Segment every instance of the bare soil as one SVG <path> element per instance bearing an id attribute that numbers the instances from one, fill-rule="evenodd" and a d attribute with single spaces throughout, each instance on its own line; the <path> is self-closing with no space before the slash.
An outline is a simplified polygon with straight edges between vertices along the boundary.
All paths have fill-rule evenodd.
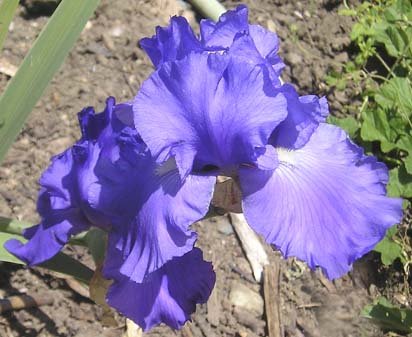
<path id="1" fill-rule="evenodd" d="M 196 24 L 194 13 L 187 4 L 174 0 L 128 0 L 116 1 L 102 0 L 101 5 L 86 27 L 76 45 L 32 113 L 19 137 L 9 152 L 0 170 L 0 215 L 18 218 L 36 223 L 38 219 L 35 209 L 39 175 L 48 165 L 51 156 L 60 152 L 72 144 L 79 135 L 76 113 L 89 104 L 101 109 L 107 96 L 115 96 L 119 102 L 131 99 L 136 93 L 141 83 L 153 69 L 137 42 L 141 37 L 153 35 L 155 25 L 166 25 L 170 16 L 177 13 L 186 15 Z M 328 97 L 333 115 L 345 114 L 356 101 L 351 92 L 340 92 L 325 85 L 325 75 L 332 69 L 339 70 L 348 59 L 349 35 L 352 23 L 350 18 L 338 15 L 340 1 L 319 1 L 245 0 L 250 9 L 251 20 L 277 32 L 282 41 L 280 53 L 287 65 L 284 79 L 293 83 L 301 94 L 314 93 Z M 304 265 L 292 259 L 284 260 L 276 252 L 271 252 L 271 259 L 280 259 L 281 273 L 280 289 L 281 319 L 285 336 L 292 337 L 378 337 L 384 335 L 368 321 L 360 317 L 360 311 L 378 291 L 376 287 L 372 254 L 362 260 L 351 274 L 330 284 L 320 273 L 309 271 Z M 209 337 L 232 336 L 251 337 L 267 335 L 266 320 L 260 309 L 253 310 L 235 306 L 229 294 L 235 289 L 249 289 L 245 296 L 263 298 L 261 285 L 254 281 L 248 262 L 226 215 L 195 224 L 199 234 L 199 245 L 204 251 L 206 258 L 213 261 L 218 276 L 212 302 L 199 307 L 185 330 L 175 332 L 164 326 L 153 329 L 147 336 L 205 336 Z M 53 306 L 9 312 L 0 316 L 0 336 L 9 337 L 65 337 L 122 336 L 125 326 L 124 319 L 117 317 L 117 327 L 104 327 L 101 322 L 102 310 L 91 301 L 72 289 L 65 280 L 53 276 L 38 268 L 31 269 L 2 262 L 0 269 L 0 299 L 20 292 L 45 294 L 55 299 Z M 0 60 L 18 66 L 54 9 L 53 1 L 24 1 L 15 19 Z M 70 252 L 90 264 L 86 251 L 77 248 Z M 0 72 L 0 93 L 5 87 L 9 78 Z M 240 2 L 224 1 L 225 7 L 232 8 Z"/>

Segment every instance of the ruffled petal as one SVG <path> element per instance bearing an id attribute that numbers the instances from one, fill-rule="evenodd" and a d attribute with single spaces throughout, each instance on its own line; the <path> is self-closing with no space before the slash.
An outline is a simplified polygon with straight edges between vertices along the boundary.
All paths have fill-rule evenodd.
<path id="1" fill-rule="evenodd" d="M 126 103 L 116 106 L 114 98 L 109 97 L 107 101 L 105 110 L 99 114 L 95 114 L 94 109 L 90 107 L 83 109 L 79 114 L 79 120 L 82 136 L 79 141 L 63 153 L 52 158 L 52 163 L 39 180 L 41 188 L 37 204 L 37 208 L 41 218 L 40 224 L 27 230 L 24 235 L 29 241 L 23 244 L 16 240 L 8 241 L 5 246 L 10 252 L 30 265 L 36 265 L 49 259 L 59 252 L 72 236 L 86 230 L 91 226 L 95 226 L 106 229 L 110 226 L 110 219 L 97 209 L 96 205 L 91 205 L 90 200 L 99 200 L 99 195 L 95 194 L 96 190 L 91 188 L 99 180 L 95 172 L 96 164 L 102 152 L 101 147 L 112 143 L 126 126 L 116 115 L 120 116 L 125 121 L 132 121 L 132 114 L 131 105 Z"/>
<path id="2" fill-rule="evenodd" d="M 249 32 L 248 15 L 248 10 L 246 6 L 240 5 L 234 10 L 228 11 L 222 15 L 217 23 L 215 23 L 211 20 L 201 20 L 200 24 L 201 40 L 206 47 L 212 47 L 230 48 L 235 37 L 239 33 Z"/>
<path id="3" fill-rule="evenodd" d="M 95 168 L 100 180 L 90 189 L 97 192 L 90 194 L 98 196 L 98 201 L 92 198 L 88 201 L 99 211 L 105 214 L 110 219 L 112 224 L 111 231 L 116 238 L 115 246 L 121 251 L 124 259 L 120 269 L 121 273 L 136 282 L 142 282 L 146 275 L 158 269 L 165 263 L 175 257 L 183 255 L 192 249 L 197 235 L 189 228 L 191 224 L 200 219 L 207 213 L 212 196 L 216 178 L 212 176 L 198 176 L 190 175 L 182 182 L 175 164 L 172 158 L 160 167 L 153 159 L 147 150 L 142 151 L 138 138 L 130 133 L 128 137 L 124 135 L 119 144 L 119 158 L 115 163 L 101 159 Z"/>
<path id="4" fill-rule="evenodd" d="M 276 33 L 266 30 L 262 26 L 258 25 L 249 25 L 249 33 L 259 53 L 272 65 L 274 70 L 278 77 L 280 76 L 281 72 L 285 66 L 282 59 L 278 56 L 279 46 L 279 39 Z"/>
<path id="5" fill-rule="evenodd" d="M 77 206 L 77 201 L 75 195 L 75 188 L 76 180 L 72 173 L 74 166 L 73 154 L 71 148 L 62 154 L 53 158 L 50 167 L 45 171 L 40 180 L 42 188 L 39 195 L 38 204 L 38 210 L 42 219 L 41 223 L 26 230 L 24 234 L 25 238 L 29 240 L 27 243 L 23 244 L 17 240 L 10 240 L 5 243 L 5 247 L 9 252 L 17 257 L 31 266 L 41 263 L 51 258 L 59 252 L 72 236 L 85 230 L 90 226 L 90 222 L 82 213 Z"/>
<path id="6" fill-rule="evenodd" d="M 279 248 L 285 256 L 295 256 L 307 262 L 312 269 L 319 265 L 330 279 L 334 279 L 346 273 L 354 261 L 372 249 L 384 236 L 387 229 L 402 219 L 402 199 L 386 198 L 387 168 L 373 157 L 364 156 L 362 150 L 350 141 L 344 131 L 337 127 L 321 123 L 308 142 L 300 149 L 294 151 L 278 148 L 279 167 L 272 172 L 253 169 L 241 169 L 240 178 L 243 195 L 243 209 L 249 224 L 270 243 Z"/>
<path id="7" fill-rule="evenodd" d="M 177 62 L 165 64 L 144 83 L 133 104 L 136 128 L 154 156 L 163 161 L 174 155 L 183 178 L 192 168 L 200 170 L 203 166 L 210 165 L 223 169 L 231 169 L 238 164 L 256 162 L 258 155 L 256 149 L 265 147 L 269 136 L 278 124 L 285 119 L 287 111 L 284 95 L 273 88 L 266 69 L 263 65 L 255 65 L 243 62 L 230 53 L 225 55 L 215 54 L 210 55 L 200 54 L 192 54 L 183 60 Z"/>
<path id="8" fill-rule="evenodd" d="M 141 282 L 147 274 L 158 269 L 165 263 L 174 257 L 181 256 L 192 249 L 197 236 L 189 227 L 192 223 L 201 219 L 207 213 L 212 196 L 215 177 L 204 177 L 188 176 L 182 187 L 177 171 L 158 180 L 156 184 L 152 184 L 141 187 L 146 189 L 143 194 L 146 199 L 129 230 L 125 239 L 127 249 L 123 253 L 127 257 L 120 270 L 122 274 L 126 275 L 136 282 Z"/>
<path id="9" fill-rule="evenodd" d="M 285 65 L 281 59 L 277 54 L 279 49 L 279 40 L 276 34 L 265 29 L 261 25 L 248 25 L 248 8 L 243 5 L 239 5 L 235 10 L 229 11 L 222 15 L 217 23 L 210 20 L 201 20 L 200 24 L 201 40 L 206 49 L 227 49 L 233 47 L 233 43 L 239 35 L 249 35 L 253 42 L 253 48 L 257 50 L 261 58 L 266 60 L 271 65 L 275 73 L 275 78 L 279 77 Z"/>
<path id="10" fill-rule="evenodd" d="M 28 265 L 33 266 L 45 262 L 57 254 L 69 240 L 73 236 L 87 229 L 87 220 L 75 210 L 62 212 L 62 214 L 56 215 L 53 219 L 49 218 L 38 225 L 32 227 L 25 231 L 24 237 L 30 241 L 24 244 L 18 240 L 14 239 L 8 241 L 3 245 L 9 252 L 17 257 Z"/>
<path id="11" fill-rule="evenodd" d="M 283 92 L 286 96 L 288 113 L 287 118 L 276 128 L 271 137 L 270 142 L 273 146 L 291 149 L 298 149 L 305 145 L 309 140 L 313 133 L 317 128 L 319 124 L 325 122 L 328 115 L 329 114 L 327 101 L 325 97 L 319 98 L 313 95 L 303 96 L 299 97 L 292 85 L 287 84 L 283 86 Z"/>
<path id="12" fill-rule="evenodd" d="M 146 331 L 159 324 L 164 323 L 175 329 L 181 328 L 195 310 L 197 303 L 205 303 L 210 295 L 215 283 L 215 275 L 211 263 L 203 260 L 201 251 L 196 248 L 181 257 L 175 258 L 168 262 L 161 268 L 151 274 L 141 283 L 137 283 L 121 275 L 116 278 L 114 284 L 110 286 L 107 296 L 107 303 L 135 322 Z"/>
<path id="13" fill-rule="evenodd" d="M 165 27 L 156 27 L 156 34 L 151 38 L 144 38 L 140 40 L 140 45 L 148 55 L 156 68 L 165 62 L 179 60 L 181 59 L 191 52 L 196 51 L 203 51 L 203 47 L 195 35 L 185 17 L 175 16 L 171 18 L 169 26 Z"/>

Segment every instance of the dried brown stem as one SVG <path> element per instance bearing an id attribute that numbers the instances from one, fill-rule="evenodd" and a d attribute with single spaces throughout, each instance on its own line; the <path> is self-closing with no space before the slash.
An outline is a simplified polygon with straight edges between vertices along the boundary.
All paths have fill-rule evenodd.
<path id="1" fill-rule="evenodd" d="M 23 294 L 19 295 L 11 296 L 0 300 L 0 314 L 9 311 L 29 308 L 52 304 L 54 301 L 53 297 L 45 294 L 39 295 L 30 295 Z"/>
<path id="2" fill-rule="evenodd" d="M 267 323 L 268 337 L 283 337 L 281 326 L 280 311 L 279 305 L 280 293 L 279 286 L 280 274 L 280 270 L 279 261 L 275 260 L 269 264 L 264 266 L 263 279 L 264 294 L 265 306 L 265 312 Z"/>

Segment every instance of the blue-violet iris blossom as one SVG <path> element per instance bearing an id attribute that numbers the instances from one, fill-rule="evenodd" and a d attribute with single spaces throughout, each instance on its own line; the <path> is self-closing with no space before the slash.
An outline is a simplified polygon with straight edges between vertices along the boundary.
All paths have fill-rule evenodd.
<path id="1" fill-rule="evenodd" d="M 299 96 L 291 85 L 278 81 L 284 64 L 277 54 L 279 45 L 277 36 L 257 25 L 249 25 L 247 7 L 239 6 L 236 10 L 225 13 L 216 24 L 206 19 L 201 22 L 201 35 L 198 39 L 184 18 L 172 17 L 169 27 L 157 28 L 156 35 L 140 42 L 157 70 L 144 82 L 134 101 L 116 105 L 113 98 L 108 99 L 105 111 L 97 115 L 88 107 L 79 114 L 82 137 L 74 146 L 55 158 L 40 180 L 41 188 L 38 205 L 42 223 L 26 231 L 27 245 L 11 240 L 6 245 L 7 249 L 30 265 L 41 263 L 56 254 L 71 236 L 94 226 L 108 231 L 108 242 L 103 271 L 106 278 L 114 280 L 107 294 L 107 302 L 146 330 L 162 322 L 176 328 L 181 327 L 195 309 L 195 305 L 206 301 L 214 285 L 215 275 L 210 263 L 203 260 L 200 250 L 194 247 L 197 234 L 190 229 L 192 223 L 204 217 L 209 209 L 217 176 L 231 177 L 241 189 L 242 208 L 249 225 L 286 256 L 294 256 L 306 261 L 311 268 L 320 267 L 331 280 L 349 271 L 353 262 L 373 248 L 383 237 L 389 227 L 400 221 L 402 214 L 402 200 L 386 197 L 387 168 L 352 142 L 341 128 L 326 123 L 328 108 L 326 99 L 313 96 Z"/>
<path id="2" fill-rule="evenodd" d="M 38 211 L 42 219 L 40 224 L 27 230 L 23 235 L 29 240 L 25 245 L 14 239 L 4 244 L 9 251 L 31 266 L 44 262 L 57 254 L 73 235 L 88 229 L 92 226 L 108 231 L 108 241 L 103 273 L 106 278 L 114 280 L 107 293 L 107 302 L 146 330 L 163 322 L 174 328 L 180 328 L 195 310 L 196 303 L 206 303 L 215 282 L 215 276 L 211 263 L 204 261 L 200 250 L 192 247 L 197 235 L 188 229 L 189 225 L 201 218 L 208 208 L 203 199 L 211 198 L 213 179 L 199 181 L 197 177 L 189 177 L 182 185 L 177 170 L 170 170 L 162 175 L 157 175 L 156 164 L 134 128 L 131 103 L 115 104 L 114 98 L 108 98 L 103 113 L 95 114 L 94 108 L 87 108 L 78 114 L 83 137 L 73 146 L 53 159 L 51 165 L 43 174 L 40 180 L 41 188 L 38 201 Z M 182 243 L 191 245 L 191 249 L 179 248 Z M 196 196 L 201 196 L 202 201 L 198 202 Z"/>
<path id="3" fill-rule="evenodd" d="M 291 85 L 280 85 L 272 75 L 280 75 L 283 64 L 276 55 L 279 40 L 261 27 L 248 24 L 246 7 L 240 5 L 236 10 L 225 13 L 216 24 L 207 20 L 201 22 L 201 39 L 197 40 L 184 18 L 172 18 L 168 28 L 158 28 L 156 36 L 141 42 L 157 69 L 142 86 L 133 103 L 135 123 L 138 132 L 158 162 L 175 161 L 183 181 L 193 174 L 209 179 L 218 175 L 233 177 L 239 184 L 242 194 L 242 208 L 249 225 L 286 256 L 294 256 L 306 261 L 311 268 L 321 267 L 329 278 L 334 279 L 346 273 L 354 261 L 372 249 L 383 237 L 388 227 L 400 221 L 402 214 L 401 200 L 386 197 L 387 168 L 373 157 L 364 155 L 363 150 L 354 144 L 343 130 L 325 122 L 328 112 L 327 99 L 310 95 L 299 97 Z"/>

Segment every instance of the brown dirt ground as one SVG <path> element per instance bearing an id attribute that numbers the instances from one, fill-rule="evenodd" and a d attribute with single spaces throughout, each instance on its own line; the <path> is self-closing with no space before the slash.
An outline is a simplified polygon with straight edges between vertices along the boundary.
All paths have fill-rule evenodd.
<path id="1" fill-rule="evenodd" d="M 152 70 L 149 60 L 136 44 L 139 39 L 153 34 L 155 25 L 165 25 L 171 14 L 183 13 L 194 20 L 194 15 L 189 6 L 183 11 L 182 4 L 169 0 L 130 0 L 116 1 L 102 0 L 100 7 L 85 29 L 76 45 L 32 113 L 19 137 L 9 152 L 0 170 L 0 215 L 29 220 L 34 223 L 38 220 L 35 210 L 38 177 L 47 166 L 52 155 L 61 152 L 79 136 L 76 114 L 84 105 L 93 105 L 100 110 L 107 95 L 113 95 L 120 101 L 132 99 L 142 82 Z M 325 84 L 325 74 L 332 69 L 340 69 L 347 60 L 351 20 L 338 15 L 339 1 L 319 1 L 245 0 L 250 9 L 251 20 L 276 31 L 282 40 L 280 53 L 287 65 L 284 79 L 295 84 L 302 94 L 313 93 L 327 95 L 334 115 L 344 114 L 352 99 L 350 92 L 337 92 Z M 370 322 L 360 317 L 360 309 L 370 301 L 370 292 L 369 257 L 351 274 L 330 284 L 317 272 L 311 272 L 302 264 L 292 259 L 284 260 L 271 251 L 271 258 L 280 260 L 281 269 L 280 298 L 282 323 L 285 336 L 330 337 L 378 337 L 382 335 Z M 31 269 L 4 263 L 0 267 L 0 298 L 22 292 L 47 294 L 55 299 L 54 305 L 3 314 L 0 318 L 0 336 L 9 337 L 65 337 L 122 336 L 125 321 L 117 316 L 118 327 L 105 327 L 101 324 L 102 310 L 86 298 L 73 291 L 64 280 L 52 276 L 37 268 Z M 204 250 L 206 258 L 213 261 L 217 275 L 214 303 L 200 306 L 184 332 L 175 332 L 164 326 L 153 329 L 147 336 L 237 336 L 246 337 L 263 336 L 267 334 L 265 316 L 232 306 L 228 294 L 236 284 L 242 283 L 257 296 L 262 296 L 261 286 L 253 280 L 251 270 L 236 236 L 231 229 L 227 217 L 223 216 L 195 224 L 199 234 L 199 246 Z M 18 66 L 53 9 L 52 1 L 25 1 L 15 19 L 0 60 Z M 71 253 L 88 262 L 85 252 L 76 248 Z M 0 73 L 0 90 L 4 89 L 9 77 Z M 209 317 L 211 309 L 217 311 L 218 323 Z M 223 1 L 229 9 L 241 2 Z"/>

